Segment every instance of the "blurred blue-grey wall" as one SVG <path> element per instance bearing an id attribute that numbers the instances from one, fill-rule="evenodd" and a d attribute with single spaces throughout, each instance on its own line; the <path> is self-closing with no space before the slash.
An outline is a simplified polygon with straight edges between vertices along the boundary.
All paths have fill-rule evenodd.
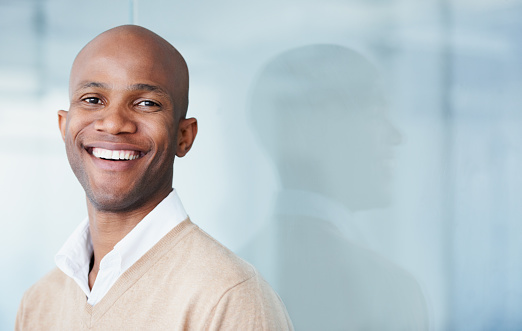
<path id="1" fill-rule="evenodd" d="M 433 330 L 522 330 L 522 125 L 522 0 L 371 0 L 162 1 L 130 1 L 0 0 L 0 285 L 0 330 L 11 330 L 22 292 L 54 266 L 53 256 L 86 213 L 84 193 L 69 168 L 57 127 L 57 109 L 68 109 L 68 71 L 77 52 L 94 36 L 112 27 L 133 22 L 155 31 L 174 45 L 186 57 L 191 76 L 189 115 L 199 118 L 199 133 L 191 153 L 175 163 L 175 186 L 192 220 L 234 251 L 253 263 L 281 294 L 297 326 L 323 325 L 323 329 L 390 326 L 421 325 Z M 309 319 L 306 312 L 315 305 L 325 314 Z"/>

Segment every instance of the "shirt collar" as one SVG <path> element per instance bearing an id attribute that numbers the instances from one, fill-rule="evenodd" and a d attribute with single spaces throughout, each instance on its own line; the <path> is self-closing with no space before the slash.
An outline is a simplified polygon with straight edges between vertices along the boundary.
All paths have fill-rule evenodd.
<path id="1" fill-rule="evenodd" d="M 188 217 L 180 200 L 175 190 L 174 190 L 147 215 L 119 242 L 115 245 L 113 250 L 118 252 L 121 257 L 121 269 L 126 270 L 133 264 L 160 240 L 165 235 L 176 226 Z"/>
<path id="2" fill-rule="evenodd" d="M 162 201 L 131 230 L 100 262 L 101 269 L 109 267 L 113 268 L 120 274 L 129 268 L 173 228 L 188 217 L 176 191 L 174 190 Z M 74 279 L 86 294 L 90 293 L 88 282 L 89 267 L 93 251 L 88 218 L 82 221 L 55 256 L 55 263 L 65 274 Z"/>
<path id="3" fill-rule="evenodd" d="M 65 274 L 74 279 L 75 279 L 82 289 L 83 290 L 89 292 L 88 279 L 89 267 L 93 251 L 92 242 L 89 227 L 89 221 L 87 216 L 77 227 L 59 251 L 55 257 L 55 263 Z"/>

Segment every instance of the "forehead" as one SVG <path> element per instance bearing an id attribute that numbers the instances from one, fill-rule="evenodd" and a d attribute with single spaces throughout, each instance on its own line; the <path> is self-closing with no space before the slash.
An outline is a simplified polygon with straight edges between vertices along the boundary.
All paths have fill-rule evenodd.
<path id="1" fill-rule="evenodd" d="M 124 88 L 131 85 L 142 84 L 158 85 L 167 91 L 173 91 L 175 84 L 174 78 L 176 69 L 173 65 L 172 57 L 162 45 L 152 38 L 138 37 L 132 36 L 113 36 L 96 39 L 87 45 L 79 54 L 75 60 L 71 71 L 70 84 L 71 93 L 87 81 L 99 82 L 115 88 Z"/>

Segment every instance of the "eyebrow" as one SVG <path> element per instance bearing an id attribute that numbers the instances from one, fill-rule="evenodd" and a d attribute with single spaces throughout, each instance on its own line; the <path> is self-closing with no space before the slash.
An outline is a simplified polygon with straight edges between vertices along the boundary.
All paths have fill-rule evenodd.
<path id="1" fill-rule="evenodd" d="M 96 82 L 83 82 L 79 87 L 77 90 L 80 90 L 95 87 L 95 88 L 110 89 L 109 85 L 104 83 Z"/>
<path id="2" fill-rule="evenodd" d="M 158 86 L 144 83 L 138 83 L 127 87 L 126 90 L 131 91 L 144 91 L 153 92 L 169 98 L 170 96 L 164 89 Z M 99 88 L 107 90 L 111 89 L 110 85 L 105 83 L 90 81 L 92 82 L 85 82 L 81 84 L 77 91 L 90 88 Z"/>

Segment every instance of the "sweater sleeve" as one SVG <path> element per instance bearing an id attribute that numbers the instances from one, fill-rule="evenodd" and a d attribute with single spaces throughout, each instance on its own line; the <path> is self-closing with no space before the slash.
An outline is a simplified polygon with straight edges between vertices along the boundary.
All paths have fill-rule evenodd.
<path id="1" fill-rule="evenodd" d="M 206 330 L 254 330 L 279 331 L 294 330 L 290 319 L 283 303 L 279 297 L 266 282 L 256 273 L 254 276 L 240 283 L 226 291 L 214 308 L 209 319 L 206 324 Z"/>

